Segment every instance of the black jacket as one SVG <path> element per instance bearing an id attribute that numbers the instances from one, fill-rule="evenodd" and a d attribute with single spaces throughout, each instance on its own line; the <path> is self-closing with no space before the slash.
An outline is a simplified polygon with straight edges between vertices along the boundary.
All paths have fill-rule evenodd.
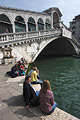
<path id="1" fill-rule="evenodd" d="M 32 99 L 36 97 L 36 94 L 34 90 L 29 83 L 25 81 L 23 85 L 23 96 L 25 104 L 28 105 L 30 104 Z"/>

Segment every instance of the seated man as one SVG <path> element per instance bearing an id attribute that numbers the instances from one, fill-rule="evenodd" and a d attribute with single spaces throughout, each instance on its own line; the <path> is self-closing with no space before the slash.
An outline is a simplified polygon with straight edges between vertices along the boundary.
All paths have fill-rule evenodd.
<path id="1" fill-rule="evenodd" d="M 34 66 L 33 71 L 31 74 L 31 83 L 34 84 L 41 84 L 41 87 L 43 82 L 40 80 L 38 80 L 37 76 L 39 75 L 39 71 L 38 71 L 36 66 L 35 68 Z"/>
<path id="2" fill-rule="evenodd" d="M 29 109 L 30 105 L 35 106 L 39 104 L 39 98 L 36 93 L 34 89 L 31 85 L 30 83 L 31 79 L 29 76 L 26 76 L 25 79 L 23 86 L 23 95 L 24 101 L 26 105 L 26 108 Z"/>

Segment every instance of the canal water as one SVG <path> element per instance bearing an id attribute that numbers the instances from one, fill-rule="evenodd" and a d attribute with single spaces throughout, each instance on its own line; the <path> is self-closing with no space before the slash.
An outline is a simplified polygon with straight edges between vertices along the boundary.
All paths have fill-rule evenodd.
<path id="1" fill-rule="evenodd" d="M 54 94 L 55 101 L 57 102 L 59 108 L 75 116 L 76 117 L 80 118 L 80 59 L 78 58 L 69 57 L 53 58 L 48 58 L 50 57 L 47 58 L 42 60 L 38 60 L 35 62 L 40 71 L 40 78 L 41 80 L 45 80 L 46 79 L 50 81 L 52 90 Z"/>

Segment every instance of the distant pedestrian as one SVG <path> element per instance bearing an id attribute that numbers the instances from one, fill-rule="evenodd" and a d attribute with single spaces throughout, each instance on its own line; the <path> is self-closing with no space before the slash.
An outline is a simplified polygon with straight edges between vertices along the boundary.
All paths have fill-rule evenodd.
<path id="1" fill-rule="evenodd" d="M 4 33 L 9 33 L 9 32 L 8 28 L 6 28 Z"/>

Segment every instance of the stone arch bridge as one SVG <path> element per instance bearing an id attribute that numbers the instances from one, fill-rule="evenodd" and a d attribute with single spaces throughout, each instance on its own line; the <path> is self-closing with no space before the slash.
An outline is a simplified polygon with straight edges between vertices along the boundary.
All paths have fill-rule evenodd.
<path id="1" fill-rule="evenodd" d="M 80 45 L 79 44 L 72 36 L 70 31 L 69 31 L 65 28 L 59 28 L 61 29 L 56 28 L 58 29 L 45 30 L 41 31 L 29 32 L 10 33 L 6 34 L 0 34 L 0 59 L 4 60 L 2 59 L 9 57 L 10 57 L 14 56 L 12 57 L 17 57 L 18 61 L 21 57 L 24 57 L 28 62 L 35 61 L 36 59 L 40 54 L 45 55 L 68 55 L 79 54 L 80 49 Z"/>

